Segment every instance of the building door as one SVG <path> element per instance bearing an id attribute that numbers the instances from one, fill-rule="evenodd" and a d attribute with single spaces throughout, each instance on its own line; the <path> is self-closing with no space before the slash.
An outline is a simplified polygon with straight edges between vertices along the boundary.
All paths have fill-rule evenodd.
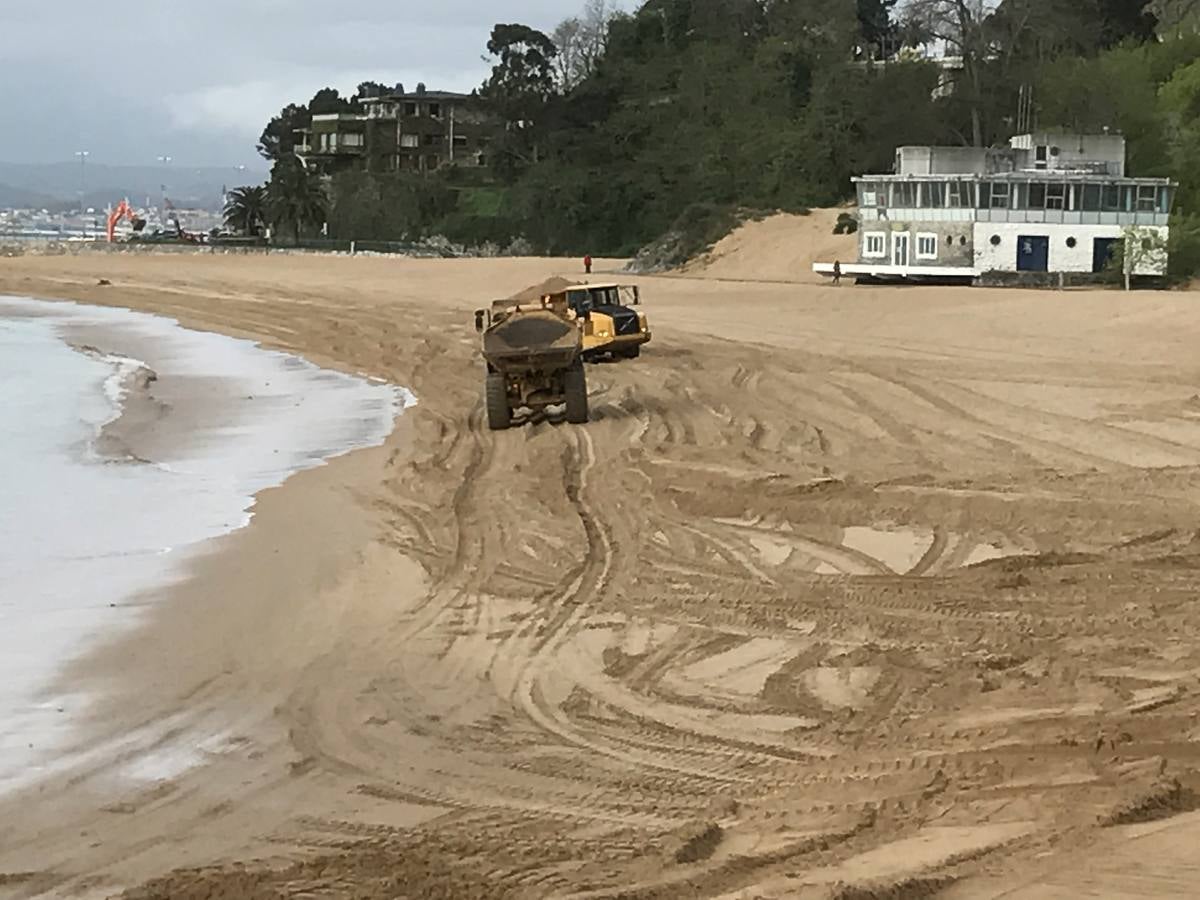
<path id="1" fill-rule="evenodd" d="M 892 236 L 892 250 L 893 256 L 892 261 L 895 266 L 905 267 L 909 265 L 910 245 L 910 234 L 902 232 L 895 232 Z"/>
<path id="2" fill-rule="evenodd" d="M 1049 238 L 1042 236 L 1019 236 L 1017 242 L 1017 271 L 1048 272 Z"/>
<path id="3" fill-rule="evenodd" d="M 1093 259 L 1093 273 L 1100 273 L 1105 271 L 1113 258 L 1119 238 L 1095 238 L 1094 242 Z"/>

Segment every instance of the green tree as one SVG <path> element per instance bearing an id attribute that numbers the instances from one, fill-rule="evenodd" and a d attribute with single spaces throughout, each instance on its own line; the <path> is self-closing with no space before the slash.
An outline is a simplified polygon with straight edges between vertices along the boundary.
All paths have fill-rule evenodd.
<path id="1" fill-rule="evenodd" d="M 898 0 L 857 0 L 856 11 L 860 34 L 866 48 L 866 56 L 871 59 L 880 60 L 889 59 L 899 48 L 899 26 L 892 16 Z"/>
<path id="2" fill-rule="evenodd" d="M 311 115 L 326 115 L 353 112 L 358 108 L 357 97 L 343 98 L 336 88 L 325 87 L 318 91 L 309 102 L 308 109 Z"/>
<path id="3" fill-rule="evenodd" d="M 1170 169 L 1181 177 L 1182 183 L 1176 207 L 1184 215 L 1200 217 L 1200 57 L 1196 60 L 1178 68 L 1160 90 L 1159 95 L 1166 134 L 1167 151 L 1170 161 Z"/>
<path id="4" fill-rule="evenodd" d="M 259 185 L 235 188 L 229 192 L 223 213 L 226 226 L 244 235 L 251 236 L 259 236 L 266 220 L 267 208 L 267 187 Z"/>
<path id="5" fill-rule="evenodd" d="M 1133 277 L 1140 274 L 1166 274 L 1168 243 L 1157 230 L 1130 226 L 1123 229 L 1123 240 L 1116 244 L 1109 268 L 1122 274 L 1126 291 L 1131 290 Z"/>
<path id="6" fill-rule="evenodd" d="M 392 92 L 392 87 L 382 83 L 368 80 L 360 83 L 357 88 L 351 101 L 355 101 L 368 98 L 379 97 Z"/>
<path id="7" fill-rule="evenodd" d="M 925 41 L 942 43 L 950 53 L 961 59 L 962 73 L 954 92 L 955 102 L 963 106 L 969 123 L 966 142 L 973 146 L 985 146 L 988 133 L 985 110 L 989 94 L 996 86 L 988 82 L 986 71 L 988 60 L 993 50 L 986 23 L 991 7 L 985 0 L 910 0 L 906 13 L 907 27 L 913 35 Z"/>
<path id="8" fill-rule="evenodd" d="M 310 172 L 295 156 L 281 159 L 272 168 L 271 177 L 266 189 L 266 205 L 268 221 L 277 232 L 290 232 L 296 244 L 305 233 L 312 233 L 326 222 L 327 198 L 324 185 L 320 177 Z"/>
<path id="9" fill-rule="evenodd" d="M 412 173 L 375 174 L 353 170 L 335 176 L 331 185 L 328 223 L 330 236 L 342 240 L 369 241 L 395 241 L 416 240 L 441 231 L 444 221 L 456 211 L 457 195 L 441 175 L 428 176 Z"/>
<path id="10" fill-rule="evenodd" d="M 558 50 L 553 41 L 542 32 L 522 24 L 496 24 L 486 47 L 496 61 L 489 78 L 479 91 L 480 96 L 502 123 L 503 128 L 495 143 L 494 162 L 502 169 L 514 171 L 539 161 L 547 106 L 555 93 L 554 63 Z"/>
<path id="11" fill-rule="evenodd" d="M 265 158 L 274 162 L 293 155 L 297 142 L 297 132 L 311 125 L 311 113 L 306 105 L 289 104 L 266 125 L 259 139 L 257 150 Z"/>

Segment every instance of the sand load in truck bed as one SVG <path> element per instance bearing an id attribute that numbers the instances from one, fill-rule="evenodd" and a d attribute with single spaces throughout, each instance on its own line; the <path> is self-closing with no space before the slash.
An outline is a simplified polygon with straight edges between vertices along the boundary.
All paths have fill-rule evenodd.
<path id="1" fill-rule="evenodd" d="M 581 333 L 574 321 L 551 309 L 533 308 L 512 311 L 484 334 L 483 347 L 484 356 L 492 366 L 502 371 L 509 371 L 529 369 L 550 370 L 567 367 L 581 351 Z"/>

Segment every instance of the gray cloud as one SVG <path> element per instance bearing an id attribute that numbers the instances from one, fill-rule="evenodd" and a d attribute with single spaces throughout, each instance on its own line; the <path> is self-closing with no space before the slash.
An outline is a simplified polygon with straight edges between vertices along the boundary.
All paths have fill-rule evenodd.
<path id="1" fill-rule="evenodd" d="M 0 69 L 29 74 L 0 94 L 0 121 L 22 123 L 22 128 L 6 129 L 0 159 L 31 162 L 69 160 L 76 150 L 87 149 L 95 162 L 144 164 L 164 155 L 189 165 L 259 164 L 253 146 L 263 123 L 288 102 L 305 100 L 328 84 L 347 92 L 366 79 L 451 90 L 471 90 L 485 79 L 488 66 L 482 59 L 489 31 L 496 21 L 520 21 L 548 30 L 581 8 L 585 0 L 429 0 L 355 0 L 351 3 L 325 0 L 155 0 L 151 2 L 103 4 L 84 0 L 30 3 L 0 0 Z"/>

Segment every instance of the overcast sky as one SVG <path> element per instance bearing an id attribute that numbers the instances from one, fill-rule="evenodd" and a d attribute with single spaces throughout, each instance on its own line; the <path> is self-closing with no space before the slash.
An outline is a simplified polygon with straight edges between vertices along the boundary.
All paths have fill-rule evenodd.
<path id="1" fill-rule="evenodd" d="M 260 163 L 253 146 L 267 119 L 290 101 L 305 101 L 326 84 L 350 93 L 362 81 L 402 82 L 411 89 L 421 80 L 431 89 L 470 90 L 483 82 L 489 68 L 482 58 L 491 26 L 498 21 L 522 22 L 546 30 L 579 11 L 585 0 L 161 0 L 103 3 L 92 0 L 0 0 L 0 68 L 6 75 L 0 97 L 0 120 L 4 123 L 0 160 L 15 162 L 64 161 L 87 149 L 93 162 L 146 165 L 165 155 L 182 165 L 235 165 Z M 633 9 L 635 0 L 622 0 L 618 5 Z"/>

